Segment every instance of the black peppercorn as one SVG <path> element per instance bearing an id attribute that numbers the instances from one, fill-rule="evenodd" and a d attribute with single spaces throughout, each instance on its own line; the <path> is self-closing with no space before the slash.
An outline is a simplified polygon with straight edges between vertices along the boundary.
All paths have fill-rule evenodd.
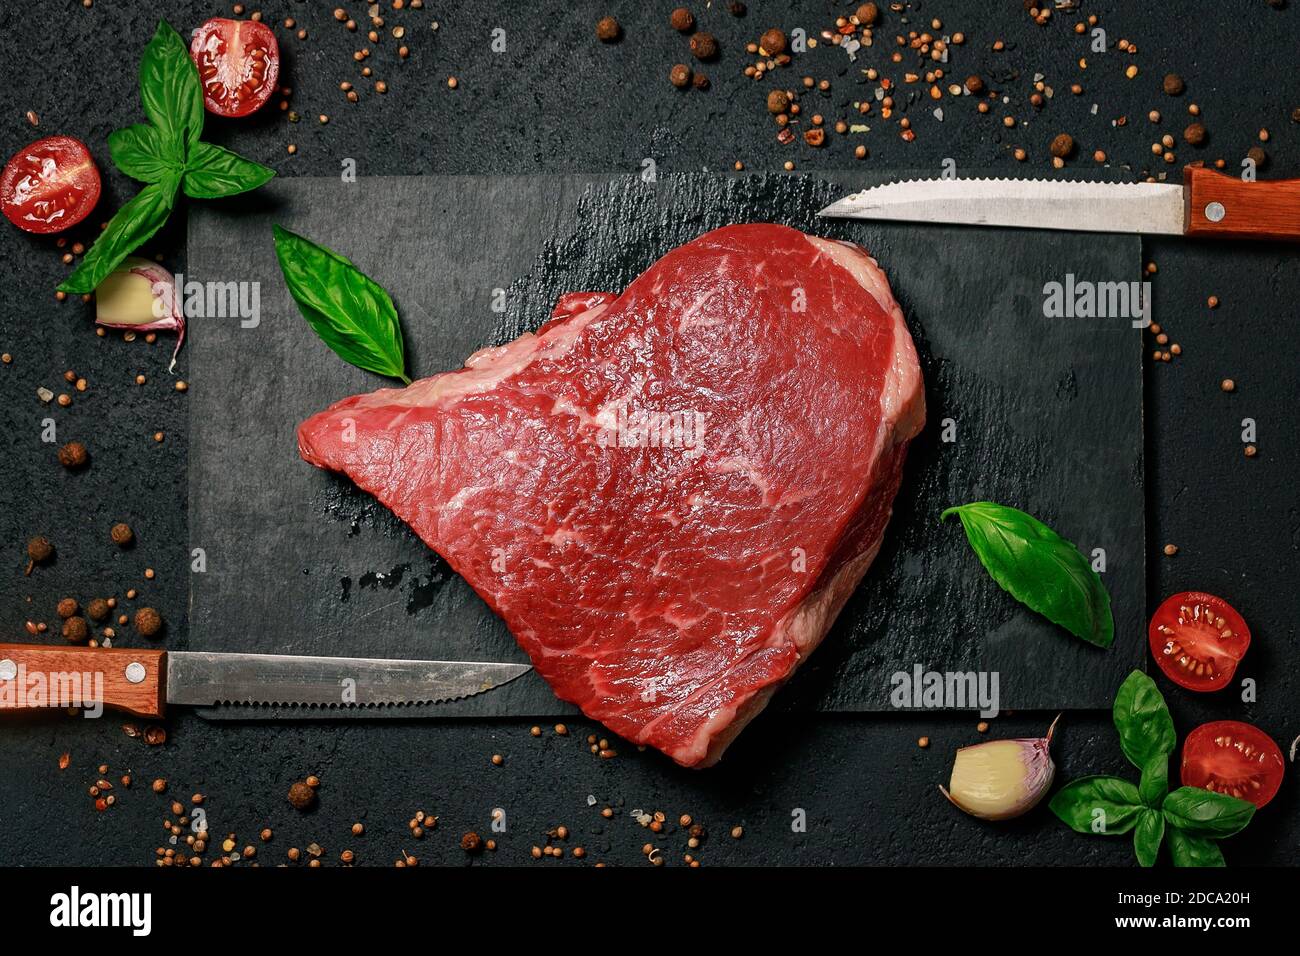
<path id="1" fill-rule="evenodd" d="M 113 542 L 121 547 L 125 547 L 131 544 L 135 538 L 131 527 L 125 523 L 116 523 L 111 529 L 110 535 Z"/>
<path id="2" fill-rule="evenodd" d="M 1198 122 L 1193 122 L 1186 127 L 1183 134 L 1185 141 L 1189 144 L 1195 146 L 1201 145 L 1205 141 L 1207 133 L 1205 126 Z"/>
<path id="3" fill-rule="evenodd" d="M 672 85 L 679 88 L 683 88 L 689 85 L 692 77 L 692 72 L 689 67 L 683 64 L 675 64 L 670 71 L 670 81 Z"/>
<path id="4" fill-rule="evenodd" d="M 468 853 L 476 853 L 480 851 L 482 847 L 482 841 L 477 833 L 471 831 L 464 834 L 460 841 L 460 845 L 463 850 Z"/>
<path id="5" fill-rule="evenodd" d="M 54 555 L 54 547 L 44 536 L 38 536 L 33 538 L 28 542 L 27 549 L 28 556 L 31 562 L 39 564 L 44 562 Z"/>
<path id="6" fill-rule="evenodd" d="M 1162 84 L 1163 90 L 1167 95 L 1174 96 L 1181 95 L 1185 89 L 1185 84 L 1183 80 L 1179 75 L 1171 73 L 1165 76 Z"/>
<path id="7" fill-rule="evenodd" d="M 680 7 L 673 10 L 670 16 L 670 24 L 673 29 L 685 33 L 689 32 L 695 27 L 695 19 L 690 10 L 684 7 Z"/>
<path id="8" fill-rule="evenodd" d="M 87 613 L 90 618 L 97 622 L 101 622 L 107 619 L 111 609 L 106 601 L 100 598 L 95 598 L 87 605 Z"/>

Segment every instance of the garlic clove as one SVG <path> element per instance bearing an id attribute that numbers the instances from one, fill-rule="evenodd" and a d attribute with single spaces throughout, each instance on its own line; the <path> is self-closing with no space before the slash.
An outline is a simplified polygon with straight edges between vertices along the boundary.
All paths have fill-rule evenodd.
<path id="1" fill-rule="evenodd" d="M 958 808 L 975 817 L 987 820 L 1003 820 L 1021 816 L 1038 804 L 1050 788 L 1055 776 L 1055 766 L 1050 753 L 1050 744 L 1056 720 L 1044 738 L 997 740 L 962 748 L 957 751 L 948 788 L 938 788 Z"/>
<path id="2" fill-rule="evenodd" d="M 117 269 L 102 281 L 96 290 L 96 324 L 110 328 L 140 331 L 177 331 L 178 337 L 171 361 L 172 369 L 185 335 L 185 321 L 176 293 L 174 277 L 157 263 L 138 257 L 128 257 Z"/>

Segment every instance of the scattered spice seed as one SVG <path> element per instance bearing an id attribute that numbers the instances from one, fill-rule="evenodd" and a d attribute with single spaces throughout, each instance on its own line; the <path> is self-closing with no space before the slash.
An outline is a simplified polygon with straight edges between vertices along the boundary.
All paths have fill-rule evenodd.
<path id="1" fill-rule="evenodd" d="M 351 826 L 351 833 L 355 836 L 360 836 L 364 834 L 365 829 L 363 823 L 357 822 Z"/>
<path id="2" fill-rule="evenodd" d="M 88 459 L 88 453 L 83 443 L 74 441 L 66 444 L 59 449 L 58 454 L 59 463 L 69 470 L 77 469 L 85 465 Z"/>
<path id="3" fill-rule="evenodd" d="M 126 547 L 132 544 L 134 540 L 134 534 L 130 526 L 122 522 L 113 525 L 110 532 L 111 540 L 120 547 Z"/>
<path id="4" fill-rule="evenodd" d="M 1052 140 L 1050 147 L 1050 152 L 1052 156 L 1062 159 L 1068 158 L 1073 153 L 1075 146 L 1074 140 L 1069 134 L 1061 133 Z"/>
<path id="5" fill-rule="evenodd" d="M 167 783 L 165 779 L 161 778 L 157 778 L 152 782 L 151 787 L 152 791 L 156 794 L 161 794 L 165 792 L 167 788 Z"/>
<path id="6" fill-rule="evenodd" d="M 500 754 L 494 754 L 491 758 L 491 763 L 495 766 L 500 766 L 504 764 L 504 757 Z"/>
<path id="7" fill-rule="evenodd" d="M 705 32 L 699 32 L 692 36 L 689 43 L 691 52 L 698 60 L 707 62 L 717 57 L 719 48 L 716 38 L 712 34 Z"/>
<path id="8" fill-rule="evenodd" d="M 1222 380 L 1220 387 L 1223 392 L 1228 393 L 1235 391 L 1235 382 L 1231 378 Z"/>
<path id="9" fill-rule="evenodd" d="M 554 729 L 555 733 L 560 736 L 566 736 L 568 733 L 568 729 L 566 725 L 562 724 L 557 724 Z"/>
<path id="10" fill-rule="evenodd" d="M 1257 452 L 1256 446 L 1252 444 L 1245 446 L 1244 455 L 1249 458 L 1255 456 Z"/>
<path id="11" fill-rule="evenodd" d="M 918 748 L 924 749 L 928 748 L 930 744 L 930 740 L 927 736 L 923 736 L 918 739 L 917 744 Z"/>
<path id="12" fill-rule="evenodd" d="M 734 826 L 730 832 L 731 837 L 734 839 L 739 839 L 743 837 L 744 831 L 742 826 Z"/>
<path id="13" fill-rule="evenodd" d="M 617 19 L 612 16 L 606 16 L 599 20 L 596 27 L 596 33 L 598 38 L 601 42 L 610 43 L 616 42 L 619 38 L 621 34 L 621 27 Z"/>
<path id="14" fill-rule="evenodd" d="M 1177 545 L 1170 543 L 1163 546 L 1163 553 L 1167 556 L 1171 557 L 1177 554 L 1179 549 Z"/>
<path id="15" fill-rule="evenodd" d="M 314 789 L 304 782 L 295 782 L 288 790 L 288 800 L 295 809 L 302 810 L 309 809 L 316 801 L 316 794 Z"/>

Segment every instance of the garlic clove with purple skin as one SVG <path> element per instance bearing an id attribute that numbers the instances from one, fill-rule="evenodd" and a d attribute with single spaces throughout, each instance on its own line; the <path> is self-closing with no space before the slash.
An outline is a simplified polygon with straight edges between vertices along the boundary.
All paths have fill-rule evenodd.
<path id="1" fill-rule="evenodd" d="M 962 748 L 957 751 L 948 789 L 938 788 L 958 808 L 975 817 L 987 820 L 1002 820 L 1021 816 L 1038 804 L 1050 788 L 1054 779 L 1055 766 L 1050 753 L 1051 740 L 1059 715 L 1044 738 L 997 740 Z"/>
<path id="2" fill-rule="evenodd" d="M 173 368 L 185 334 L 185 321 L 176 292 L 174 276 L 155 261 L 130 256 L 96 287 L 96 324 L 109 328 L 137 331 L 176 331 L 178 335 L 169 370 Z"/>

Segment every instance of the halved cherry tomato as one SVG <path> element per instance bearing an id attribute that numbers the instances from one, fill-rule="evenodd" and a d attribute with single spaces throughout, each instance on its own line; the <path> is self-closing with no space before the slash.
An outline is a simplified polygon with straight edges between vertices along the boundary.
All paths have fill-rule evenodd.
<path id="1" fill-rule="evenodd" d="M 38 140 L 13 155 L 0 175 L 0 207 L 7 218 L 19 228 L 32 233 L 47 234 L 62 231 L 84 220 L 97 204 L 101 190 L 100 174 L 87 148 L 77 139 L 65 136 L 55 136 Z"/>
<path id="2" fill-rule="evenodd" d="M 226 117 L 241 117 L 254 112 L 267 102 L 276 88 L 280 59 L 278 44 L 273 33 L 265 24 L 256 21 L 213 18 L 194 31 L 190 48 L 191 56 L 197 67 L 203 89 L 205 108 L 211 113 Z"/>
<path id="3" fill-rule="evenodd" d="M 1184 744 L 1181 772 L 1181 780 L 1184 785 L 1201 788 L 1243 799 L 1262 807 L 1276 795 L 1284 775 L 1285 766 L 1280 748 L 1271 738 L 1253 725 L 1236 721 L 1217 721 L 1201 725 L 1189 734 Z"/>
<path id="4" fill-rule="evenodd" d="M 1182 592 L 1169 597 L 1158 608 L 1149 625 L 1149 642 L 1152 653 L 1164 674 L 1175 683 L 1189 690 L 1206 692 L 1221 689 L 1231 680 L 1237 665 L 1249 647 L 1251 634 L 1242 617 L 1222 598 L 1203 592 Z"/>

